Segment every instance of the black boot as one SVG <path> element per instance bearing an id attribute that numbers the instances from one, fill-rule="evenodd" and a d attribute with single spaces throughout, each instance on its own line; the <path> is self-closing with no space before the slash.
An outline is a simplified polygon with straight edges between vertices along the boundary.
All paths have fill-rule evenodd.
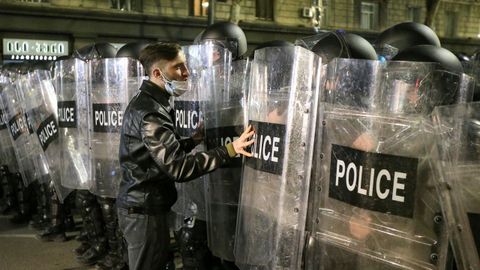
<path id="1" fill-rule="evenodd" d="M 38 184 L 38 189 L 36 189 L 37 207 L 37 212 L 36 216 L 32 220 L 30 224 L 34 228 L 39 230 L 43 230 L 50 226 L 51 221 L 50 212 L 51 196 L 52 196 L 50 192 L 49 183 Z"/>
<path id="2" fill-rule="evenodd" d="M 84 218 L 85 224 L 85 228 L 88 234 L 88 239 L 91 247 L 80 256 L 77 257 L 77 260 L 81 263 L 85 265 L 92 265 L 96 263 L 106 255 L 107 249 L 107 242 L 104 233 L 104 226 L 100 207 L 96 200 L 96 196 L 86 191 L 80 191 L 77 193 L 77 197 L 80 192 L 80 200 L 82 215 Z"/>
<path id="3" fill-rule="evenodd" d="M 108 253 L 102 260 L 97 263 L 97 269 L 123 269 L 127 266 L 123 258 L 122 245 L 122 237 L 119 230 L 118 226 L 118 222 L 115 204 L 115 199 L 110 198 L 100 197 L 98 201 L 101 205 L 102 213 L 105 223 L 105 230 L 109 248 Z"/>
<path id="4" fill-rule="evenodd" d="M 76 230 L 76 226 L 72 213 L 71 209 L 73 204 L 72 201 L 75 197 L 74 194 L 69 194 L 65 200 L 64 203 L 64 212 L 65 214 L 64 219 L 65 229 L 66 231 L 71 232 Z"/>
<path id="5" fill-rule="evenodd" d="M 45 229 L 42 233 L 37 235 L 37 238 L 42 241 L 47 242 L 63 242 L 67 241 L 67 238 L 64 229 L 62 228 L 57 227 L 53 226 L 54 227 L 49 227 Z"/>
<path id="6" fill-rule="evenodd" d="M 43 241 L 49 241 L 63 242 L 67 240 L 65 232 L 64 219 L 65 214 L 64 213 L 64 206 L 59 200 L 52 183 L 49 187 L 52 195 L 51 198 L 52 205 L 51 206 L 51 223 L 49 227 L 42 233 L 38 235 L 38 238 Z"/>
<path id="7" fill-rule="evenodd" d="M 36 181 L 30 184 L 30 185 L 32 192 L 32 196 L 37 201 L 34 208 L 32 208 L 32 212 L 31 219 L 29 222 L 29 226 L 33 227 L 33 228 L 41 230 L 45 228 L 43 228 L 41 213 L 39 208 L 38 199 L 40 191 L 40 184 Z"/>
<path id="8" fill-rule="evenodd" d="M 80 246 L 75 249 L 74 248 L 74 253 L 78 256 L 82 256 L 87 250 L 91 248 L 91 245 L 87 242 L 82 242 Z"/>
<path id="9" fill-rule="evenodd" d="M 168 260 L 164 270 L 175 270 L 176 268 L 176 266 L 174 260 L 175 260 L 174 253 L 172 250 L 169 254 Z"/>
<path id="10" fill-rule="evenodd" d="M 0 179 L 2 188 L 4 195 L 4 203 L 2 207 L 0 209 L 0 214 L 5 215 L 17 210 L 17 203 L 15 193 L 15 186 L 12 186 L 13 182 L 15 182 L 15 179 L 11 179 L 15 176 L 11 174 L 7 166 L 1 166 L 0 169 Z"/>
<path id="11" fill-rule="evenodd" d="M 88 242 L 88 233 L 86 229 L 87 227 L 86 223 L 87 217 L 85 216 L 87 212 L 83 210 L 84 205 L 83 201 L 85 200 L 85 193 L 89 192 L 85 190 L 77 190 L 75 193 L 75 202 L 76 208 L 80 210 L 79 213 L 80 213 L 81 221 L 81 226 L 79 234 L 76 236 L 75 240 L 76 240 L 83 243 L 84 242 Z"/>
<path id="12" fill-rule="evenodd" d="M 10 221 L 15 224 L 19 224 L 28 223 L 31 217 L 30 199 L 31 191 L 31 187 L 25 187 L 22 180 L 21 181 L 21 176 L 17 173 L 15 179 L 16 177 L 16 186 L 18 206 L 18 213 L 11 218 Z"/>
<path id="13" fill-rule="evenodd" d="M 91 248 L 91 244 L 89 241 L 89 234 L 86 228 L 89 226 L 86 224 L 88 217 L 86 217 L 87 212 L 86 211 L 82 210 L 84 206 L 85 194 L 86 192 L 88 195 L 88 191 L 82 190 L 78 190 L 76 193 L 76 198 L 75 202 L 78 209 L 80 209 L 80 213 L 82 221 L 82 226 L 79 233 L 76 237 L 75 240 L 81 242 L 81 245 L 75 249 L 74 248 L 74 253 L 78 256 L 80 256 L 84 254 L 87 250 Z"/>
<path id="14" fill-rule="evenodd" d="M 80 242 L 88 242 L 88 234 L 86 230 L 85 231 L 85 227 L 82 227 L 80 230 L 79 234 L 76 236 L 75 240 L 79 241 Z"/>
<path id="15" fill-rule="evenodd" d="M 230 261 L 222 260 L 221 265 L 222 265 L 222 269 L 227 270 L 239 270 L 239 269 L 235 264 L 234 262 Z"/>

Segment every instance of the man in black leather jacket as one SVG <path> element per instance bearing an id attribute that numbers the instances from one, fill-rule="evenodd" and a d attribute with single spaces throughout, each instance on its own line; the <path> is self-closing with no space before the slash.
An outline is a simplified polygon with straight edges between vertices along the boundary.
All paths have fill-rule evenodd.
<path id="1" fill-rule="evenodd" d="M 251 138 L 254 133 L 250 127 L 236 140 L 230 144 L 204 152 L 189 153 L 203 138 L 182 138 L 175 132 L 173 112 L 168 99 L 174 94 L 176 83 L 187 80 L 189 73 L 185 63 L 185 57 L 179 45 L 158 43 L 147 46 L 141 53 L 140 59 L 149 77 L 140 87 L 140 91 L 130 102 L 124 114 L 119 153 L 120 164 L 123 172 L 123 176 L 117 201 L 120 227 L 128 245 L 128 257 L 130 269 L 164 269 L 168 257 L 170 236 L 167 221 L 167 214 L 177 198 L 174 182 L 186 182 L 208 173 L 229 162 L 237 153 L 247 156 L 252 155 L 243 149 L 252 144 Z"/>

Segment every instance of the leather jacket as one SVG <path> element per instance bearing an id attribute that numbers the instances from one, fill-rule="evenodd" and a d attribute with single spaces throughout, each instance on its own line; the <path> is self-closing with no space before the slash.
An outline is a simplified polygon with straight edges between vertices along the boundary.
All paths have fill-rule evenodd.
<path id="1" fill-rule="evenodd" d="M 177 199 L 177 192 L 174 183 L 190 181 L 212 171 L 229 162 L 231 158 L 226 147 L 222 146 L 205 152 L 189 153 L 195 146 L 194 140 L 190 138 L 182 139 L 177 133 L 174 126 L 174 114 L 169 102 L 170 95 L 166 91 L 150 81 L 145 80 L 140 87 L 140 91 L 130 102 L 124 113 L 123 123 L 121 133 L 119 152 L 119 159 L 122 170 L 122 179 L 117 200 L 118 207 L 128 209 L 138 209 L 134 213 L 154 214 L 167 212 Z"/>

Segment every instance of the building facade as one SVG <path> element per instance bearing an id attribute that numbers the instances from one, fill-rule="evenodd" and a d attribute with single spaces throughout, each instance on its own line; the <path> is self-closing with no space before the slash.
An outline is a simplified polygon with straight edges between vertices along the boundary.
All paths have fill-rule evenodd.
<path id="1" fill-rule="evenodd" d="M 40 40 L 46 49 L 59 50 L 43 41 L 64 41 L 66 45 L 65 54 L 70 54 L 73 50 L 92 43 L 105 41 L 120 45 L 129 42 L 138 40 L 151 41 L 175 41 L 188 45 L 207 26 L 208 0 L 0 0 L 0 36 L 4 50 L 2 59 L 12 59 L 11 52 L 22 54 L 21 43 L 25 40 Z M 424 22 L 429 4 L 436 1 L 420 0 L 215 0 L 214 17 L 216 21 L 231 21 L 239 24 L 246 33 L 250 49 L 263 42 L 276 39 L 292 41 L 298 38 L 315 34 L 319 30 L 342 29 L 358 33 L 373 42 L 378 33 L 395 24 L 407 21 Z M 443 46 L 457 52 L 471 53 L 480 47 L 480 1 L 472 0 L 468 1 L 441 0 L 432 25 L 442 41 Z"/>

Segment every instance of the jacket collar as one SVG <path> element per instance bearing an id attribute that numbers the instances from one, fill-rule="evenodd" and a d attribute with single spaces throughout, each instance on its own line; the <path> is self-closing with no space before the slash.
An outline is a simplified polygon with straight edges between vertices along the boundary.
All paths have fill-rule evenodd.
<path id="1" fill-rule="evenodd" d="M 149 80 L 144 80 L 141 86 L 140 85 L 140 90 L 144 92 L 153 97 L 153 99 L 164 106 L 169 106 L 169 98 L 171 97 L 169 93 L 164 89 L 155 84 Z"/>

